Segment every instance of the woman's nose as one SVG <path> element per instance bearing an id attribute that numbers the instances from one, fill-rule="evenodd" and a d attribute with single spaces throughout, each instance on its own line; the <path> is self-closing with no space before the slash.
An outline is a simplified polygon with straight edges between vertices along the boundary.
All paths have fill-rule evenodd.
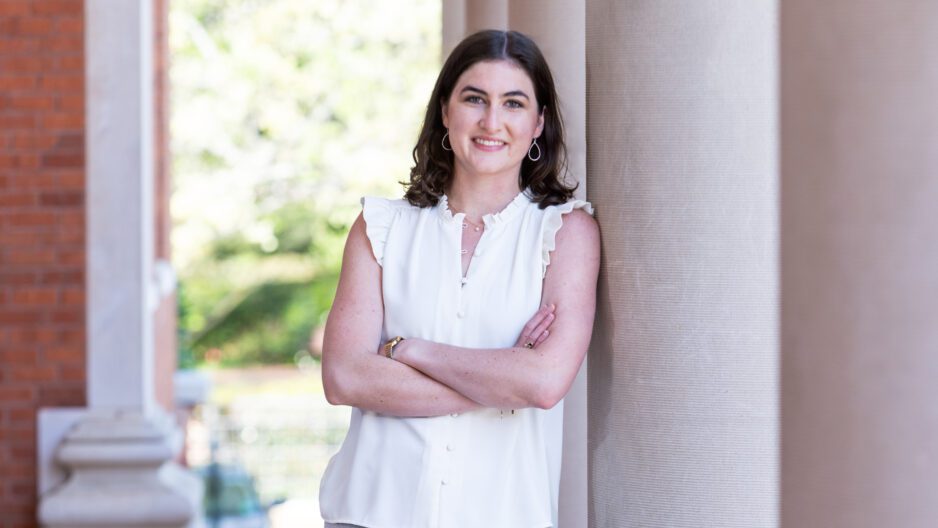
<path id="1" fill-rule="evenodd" d="M 481 121 L 480 126 L 484 129 L 494 131 L 499 129 L 501 120 L 499 113 L 498 108 L 490 104 L 486 109 Z"/>

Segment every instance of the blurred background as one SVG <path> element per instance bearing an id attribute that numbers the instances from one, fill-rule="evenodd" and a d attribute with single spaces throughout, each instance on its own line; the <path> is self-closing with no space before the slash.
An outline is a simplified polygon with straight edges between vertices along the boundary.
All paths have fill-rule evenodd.
<path id="1" fill-rule="evenodd" d="M 350 409 L 329 406 L 323 395 L 319 365 L 323 326 L 334 295 L 345 237 L 365 193 L 398 197 L 411 165 L 411 152 L 440 61 L 441 20 L 440 1 L 408 0 L 391 2 L 278 0 L 173 0 L 169 8 L 172 182 L 172 261 L 178 275 L 178 341 L 181 384 L 204 386 L 205 402 L 195 403 L 188 423 L 187 460 L 206 480 L 206 519 L 210 522 L 264 525 L 262 511 L 269 506 L 270 527 L 310 526 L 309 519 L 319 519 L 317 498 L 320 475 L 345 434 Z"/>
<path id="2" fill-rule="evenodd" d="M 938 518 L 935 379 L 938 374 L 938 219 L 938 129 L 938 3 L 877 1 L 629 2 L 614 0 L 348 0 L 1 0 L 0 5 L 0 528 L 99 526 L 255 527 L 318 526 L 317 487 L 323 467 L 342 439 L 349 411 L 325 405 L 318 368 L 322 327 L 336 284 L 343 239 L 364 194 L 400 196 L 419 122 L 442 55 L 469 32 L 485 28 L 517 29 L 534 37 L 552 67 L 564 114 L 570 174 L 597 212 L 603 250 L 595 327 L 588 361 L 566 398 L 558 526 L 932 527 Z"/>

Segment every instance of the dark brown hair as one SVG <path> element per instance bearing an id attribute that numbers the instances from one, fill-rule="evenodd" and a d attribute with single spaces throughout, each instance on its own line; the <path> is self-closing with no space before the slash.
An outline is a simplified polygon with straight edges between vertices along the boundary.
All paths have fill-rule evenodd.
<path id="1" fill-rule="evenodd" d="M 419 138 L 413 152 L 414 166 L 410 172 L 410 182 L 400 182 L 406 187 L 405 198 L 413 205 L 421 207 L 435 206 L 453 178 L 453 153 L 442 148 L 442 139 L 446 131 L 443 125 L 441 104 L 448 100 L 461 74 L 475 64 L 482 61 L 507 60 L 521 67 L 533 82 L 538 107 L 544 112 L 544 127 L 538 142 L 542 155 L 536 163 L 524 157 L 519 176 L 519 188 L 524 189 L 530 187 L 533 201 L 538 202 L 541 208 L 566 202 L 571 198 L 577 185 L 570 187 L 563 181 L 566 170 L 566 149 L 559 101 L 552 76 L 546 61 L 533 40 L 521 33 L 514 31 L 484 30 L 470 35 L 457 45 L 447 59 L 439 75 L 429 101 Z"/>

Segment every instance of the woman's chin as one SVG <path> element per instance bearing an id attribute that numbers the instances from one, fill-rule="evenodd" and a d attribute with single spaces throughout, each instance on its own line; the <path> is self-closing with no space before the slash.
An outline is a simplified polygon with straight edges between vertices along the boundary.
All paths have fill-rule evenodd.
<path id="1" fill-rule="evenodd" d="M 464 165 L 468 174 L 473 174 L 481 176 L 492 176 L 506 174 L 511 174 L 515 177 L 520 170 L 521 164 L 498 163 L 486 162 L 479 162 L 475 163 L 468 163 Z"/>

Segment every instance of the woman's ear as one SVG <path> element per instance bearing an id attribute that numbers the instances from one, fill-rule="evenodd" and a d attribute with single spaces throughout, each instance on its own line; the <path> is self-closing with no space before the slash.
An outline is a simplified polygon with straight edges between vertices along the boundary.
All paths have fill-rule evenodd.
<path id="1" fill-rule="evenodd" d="M 448 129 L 448 105 L 445 101 L 441 101 L 441 111 L 443 126 Z"/>
<path id="2" fill-rule="evenodd" d="M 537 138 L 542 134 L 545 122 L 546 106 L 544 106 L 538 116 L 538 123 L 535 132 L 534 137 Z"/>

